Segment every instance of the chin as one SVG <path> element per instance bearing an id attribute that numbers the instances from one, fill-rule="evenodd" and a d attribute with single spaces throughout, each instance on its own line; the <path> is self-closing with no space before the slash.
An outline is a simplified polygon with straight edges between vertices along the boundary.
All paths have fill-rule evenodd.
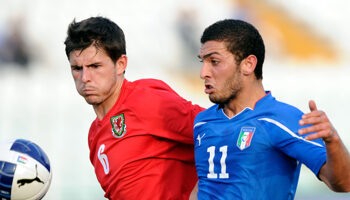
<path id="1" fill-rule="evenodd" d="M 86 99 L 85 97 L 86 102 L 91 105 L 98 105 L 102 102 L 100 100 L 92 98 L 87 97 Z"/>
<path id="2" fill-rule="evenodd" d="M 222 102 L 219 98 L 215 97 L 216 96 L 209 95 L 209 98 L 212 103 L 219 104 Z"/>
<path id="3" fill-rule="evenodd" d="M 209 95 L 209 98 L 212 103 L 219 104 L 226 104 L 235 98 L 235 96 L 227 97 L 222 97 L 222 96 L 220 97 L 212 95 Z"/>

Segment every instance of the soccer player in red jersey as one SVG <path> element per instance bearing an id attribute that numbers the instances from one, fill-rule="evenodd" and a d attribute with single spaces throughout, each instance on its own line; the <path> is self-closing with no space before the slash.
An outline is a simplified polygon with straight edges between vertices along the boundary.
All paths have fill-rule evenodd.
<path id="1" fill-rule="evenodd" d="M 176 199 L 174 200 L 188 199 L 197 179 L 194 163 L 193 125 L 195 116 L 204 109 L 193 104 L 181 97 L 162 81 L 153 79 L 144 79 L 131 82 L 125 79 L 124 75 L 127 64 L 124 35 L 122 30 L 113 22 L 106 18 L 100 17 L 92 17 L 79 22 L 73 21 L 69 26 L 65 43 L 67 56 L 71 66 L 71 70 L 78 93 L 93 107 L 97 117 L 93 122 L 89 131 L 88 142 L 90 150 L 90 159 L 94 167 L 97 178 L 105 192 L 105 197 L 110 199 L 133 200 L 149 199 L 156 200 Z"/>

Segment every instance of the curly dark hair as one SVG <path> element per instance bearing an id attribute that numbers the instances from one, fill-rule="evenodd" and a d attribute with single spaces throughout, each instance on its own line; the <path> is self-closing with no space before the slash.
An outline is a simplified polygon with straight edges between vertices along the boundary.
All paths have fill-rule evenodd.
<path id="1" fill-rule="evenodd" d="M 228 19 L 224 19 L 226 20 L 219 21 L 206 28 L 201 38 L 201 43 L 203 44 L 208 41 L 224 41 L 228 50 L 234 55 L 237 63 L 238 64 L 249 55 L 255 55 L 257 58 L 257 64 L 254 72 L 257 79 L 262 79 L 262 68 L 264 60 L 265 54 L 265 48 L 263 40 L 257 29 L 252 25 L 246 22 L 240 20 Z"/>
<path id="2" fill-rule="evenodd" d="M 77 50 L 83 50 L 91 45 L 95 45 L 97 48 L 100 47 L 106 52 L 113 62 L 116 62 L 121 55 L 126 54 L 126 50 L 125 37 L 123 32 L 121 28 L 117 24 L 110 20 L 106 18 L 102 17 L 91 17 L 76 23 L 75 18 L 69 25 L 67 33 L 67 37 L 64 43 L 66 45 L 65 49 L 68 60 L 70 52 Z"/>

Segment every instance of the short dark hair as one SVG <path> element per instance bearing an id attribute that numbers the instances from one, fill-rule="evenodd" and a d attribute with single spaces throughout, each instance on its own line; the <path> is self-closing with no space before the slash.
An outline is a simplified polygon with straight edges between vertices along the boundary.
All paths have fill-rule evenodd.
<path id="1" fill-rule="evenodd" d="M 76 23 L 75 18 L 69 25 L 67 33 L 67 37 L 64 43 L 66 45 L 65 49 L 68 60 L 70 52 L 77 50 L 83 50 L 93 44 L 97 47 L 101 47 L 106 52 L 113 62 L 116 62 L 121 55 L 126 54 L 125 36 L 121 28 L 117 24 L 110 20 L 106 18 L 102 17 L 90 17 L 89 18 Z"/>
<path id="2" fill-rule="evenodd" d="M 240 63 L 244 59 L 250 55 L 255 55 L 257 58 L 257 64 L 254 72 L 257 79 L 262 79 L 262 68 L 264 60 L 265 54 L 265 48 L 263 40 L 257 29 L 252 25 L 246 22 L 239 20 L 229 19 L 219 21 L 206 28 L 201 38 L 201 43 L 203 44 L 208 41 L 224 41 L 228 50 L 235 56 L 236 63 Z"/>

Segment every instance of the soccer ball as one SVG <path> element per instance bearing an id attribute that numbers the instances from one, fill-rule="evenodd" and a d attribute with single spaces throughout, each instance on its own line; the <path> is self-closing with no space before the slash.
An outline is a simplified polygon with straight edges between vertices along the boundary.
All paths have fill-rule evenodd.
<path id="1" fill-rule="evenodd" d="M 18 139 L 14 140 L 11 140 L 0 142 L 0 200 L 34 200 L 41 199 L 46 194 L 51 182 L 52 174 L 49 159 L 43 150 L 36 144 L 28 140 L 22 139 Z"/>

